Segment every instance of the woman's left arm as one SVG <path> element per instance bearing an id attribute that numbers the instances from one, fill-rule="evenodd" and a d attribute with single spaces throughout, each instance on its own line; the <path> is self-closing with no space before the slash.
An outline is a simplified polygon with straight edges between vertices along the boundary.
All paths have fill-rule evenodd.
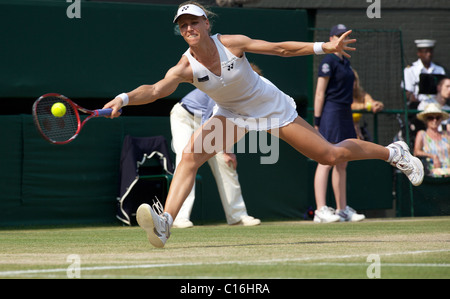
<path id="1" fill-rule="evenodd" d="M 283 42 L 270 42 L 262 40 L 252 39 L 243 35 L 221 35 L 220 40 L 232 53 L 238 57 L 242 57 L 243 53 L 247 52 L 259 54 L 273 55 L 287 57 L 310 55 L 315 54 L 314 49 L 314 43 L 310 42 L 285 41 Z M 347 57 L 351 56 L 345 51 L 353 51 L 357 49 L 348 46 L 348 44 L 356 42 L 356 39 L 347 39 L 348 35 L 352 32 L 349 30 L 338 39 L 334 41 L 326 42 L 322 44 L 322 49 L 326 54 L 339 52 Z"/>

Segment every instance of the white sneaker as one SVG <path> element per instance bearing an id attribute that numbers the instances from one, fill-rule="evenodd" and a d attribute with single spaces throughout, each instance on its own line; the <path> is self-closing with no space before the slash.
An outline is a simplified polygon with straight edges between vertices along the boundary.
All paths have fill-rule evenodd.
<path id="1" fill-rule="evenodd" d="M 236 223 L 232 224 L 233 225 L 253 226 L 259 225 L 261 223 L 260 219 L 255 218 L 251 216 L 243 216 L 240 221 Z"/>
<path id="2" fill-rule="evenodd" d="M 159 201 L 155 202 L 152 209 L 149 204 L 142 204 L 138 207 L 137 211 L 136 216 L 137 221 L 140 227 L 145 230 L 147 235 L 148 239 L 153 246 L 160 248 L 164 247 L 165 244 L 170 235 L 170 226 L 167 217 L 166 213 L 162 214 L 162 207 Z"/>
<path id="3" fill-rule="evenodd" d="M 341 216 L 340 217 L 340 221 L 343 222 L 343 221 L 356 222 L 361 221 L 365 219 L 365 215 L 361 214 L 357 214 L 357 213 L 355 210 L 348 206 L 345 206 L 347 207 L 343 210 L 337 210 L 337 215 Z"/>
<path id="4" fill-rule="evenodd" d="M 340 220 L 340 216 L 334 214 L 334 210 L 333 209 L 326 206 L 324 206 L 319 210 L 315 210 L 315 215 L 313 221 L 317 223 L 325 223 L 336 222 Z"/>
<path id="5" fill-rule="evenodd" d="M 395 154 L 390 163 L 391 165 L 396 167 L 404 173 L 408 178 L 414 186 L 418 186 L 422 183 L 424 176 L 424 169 L 421 160 L 414 156 L 410 154 L 409 147 L 404 141 L 398 141 L 386 146 L 395 150 Z"/>
<path id="6" fill-rule="evenodd" d="M 189 219 L 183 218 L 176 218 L 174 222 L 172 227 L 177 228 L 189 228 L 194 226 L 193 221 L 192 223 Z"/>

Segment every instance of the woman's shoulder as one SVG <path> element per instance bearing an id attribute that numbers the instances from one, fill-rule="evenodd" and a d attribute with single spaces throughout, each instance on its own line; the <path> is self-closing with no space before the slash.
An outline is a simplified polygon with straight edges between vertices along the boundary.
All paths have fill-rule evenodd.
<path id="1" fill-rule="evenodd" d="M 424 130 L 419 130 L 416 135 L 416 138 L 422 138 L 425 134 L 426 136 L 426 131 Z"/>
<path id="2" fill-rule="evenodd" d="M 241 34 L 220 34 L 218 33 L 210 37 L 218 39 L 224 46 L 229 47 L 235 47 L 245 43 L 251 40 L 249 37 Z"/>

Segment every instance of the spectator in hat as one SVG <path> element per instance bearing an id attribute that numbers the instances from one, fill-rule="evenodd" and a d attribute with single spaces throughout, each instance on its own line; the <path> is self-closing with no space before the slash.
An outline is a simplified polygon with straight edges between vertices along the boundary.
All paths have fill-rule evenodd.
<path id="1" fill-rule="evenodd" d="M 439 66 L 432 62 L 433 58 L 433 51 L 436 44 L 436 40 L 424 39 L 414 40 L 417 50 L 417 54 L 418 60 L 412 63 L 412 65 L 408 66 L 404 69 L 404 82 L 401 83 L 405 90 L 409 108 L 414 109 L 423 110 L 428 104 L 436 102 L 436 93 L 435 78 L 429 78 L 429 76 L 433 75 L 433 77 L 445 75 L 445 71 L 443 67 Z M 410 136 L 410 147 L 414 147 L 417 132 L 426 128 L 423 122 L 417 119 L 416 115 L 411 115 L 408 117 Z"/>
<path id="2" fill-rule="evenodd" d="M 414 40 L 417 48 L 417 55 L 419 59 L 404 69 L 404 87 L 406 91 L 406 95 L 409 102 L 419 102 L 429 100 L 431 96 L 428 94 L 419 94 L 419 90 L 420 74 L 426 74 L 445 75 L 445 71 L 444 68 L 432 62 L 433 58 L 433 52 L 436 42 L 435 40 L 425 39 L 418 40 Z"/>
<path id="3" fill-rule="evenodd" d="M 417 118 L 426 124 L 426 130 L 420 130 L 417 134 L 415 141 L 414 151 L 414 155 L 425 158 L 424 167 L 428 170 L 427 174 L 434 177 L 450 176 L 450 160 L 449 156 L 450 148 L 450 133 L 446 130 L 438 131 L 442 121 L 449 118 L 449 114 L 441 109 L 440 105 L 435 103 L 430 103 L 423 112 L 418 113 Z"/>

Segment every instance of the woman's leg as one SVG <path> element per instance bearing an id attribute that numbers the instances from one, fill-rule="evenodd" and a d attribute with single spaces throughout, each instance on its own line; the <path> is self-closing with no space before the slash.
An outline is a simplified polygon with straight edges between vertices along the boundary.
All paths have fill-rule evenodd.
<path id="1" fill-rule="evenodd" d="M 189 142 L 191 137 L 195 130 L 201 126 L 200 121 L 191 114 L 178 102 L 172 109 L 170 113 L 170 119 L 172 138 L 172 148 L 176 155 L 175 168 L 175 173 L 181 160 L 183 151 L 185 147 Z M 178 219 L 174 219 L 175 222 L 179 222 L 180 225 L 186 225 L 187 221 L 189 221 L 195 198 L 195 187 L 194 185 L 184 202 L 178 213 Z"/>
<path id="2" fill-rule="evenodd" d="M 389 149 L 377 144 L 356 139 L 348 139 L 336 144 L 331 144 L 315 129 L 299 116 L 291 123 L 278 129 L 278 134 L 281 139 L 285 141 L 301 153 L 323 165 L 334 165 L 345 162 L 356 160 L 373 159 L 388 160 L 389 156 Z"/>
<path id="3" fill-rule="evenodd" d="M 238 127 L 224 117 L 216 116 L 210 119 L 201 127 L 194 132 L 188 144 L 183 151 L 182 158 L 174 175 L 165 204 L 164 211 L 161 211 L 161 205 L 157 202 L 153 204 L 153 207 L 146 203 L 139 206 L 136 213 L 136 218 L 140 227 L 145 230 L 148 239 L 153 246 L 158 247 L 163 247 L 170 236 L 170 229 L 183 203 L 193 187 L 198 168 L 206 161 L 217 153 L 223 150 L 228 149 L 238 141 L 241 137 L 245 135 L 245 130 Z"/>
<path id="4" fill-rule="evenodd" d="M 406 143 L 402 141 L 394 142 L 386 147 L 373 143 L 356 139 L 348 139 L 334 145 L 325 140 L 313 127 L 300 117 L 297 117 L 293 122 L 277 130 L 277 135 L 293 147 L 298 151 L 321 164 L 328 165 L 334 165 L 345 162 L 357 160 L 373 159 L 377 159 L 386 161 L 400 170 L 405 174 L 414 186 L 418 186 L 422 183 L 424 174 L 422 162 L 416 157 L 412 156 Z"/>
<path id="5" fill-rule="evenodd" d="M 316 169 L 314 181 L 314 186 L 316 206 L 316 210 L 320 210 L 322 207 L 326 206 L 326 197 L 328 182 L 329 175 L 330 171 L 332 168 L 332 166 L 326 165 L 318 164 Z"/>
<path id="6" fill-rule="evenodd" d="M 333 169 L 332 176 L 332 184 L 336 202 L 336 209 L 339 210 L 345 210 L 346 206 L 347 206 L 346 195 L 346 185 L 347 179 L 346 181 L 347 174 L 346 170 L 348 162 L 338 163 Z"/>
<path id="7" fill-rule="evenodd" d="M 183 152 L 182 158 L 178 166 L 170 186 L 169 192 L 166 201 L 164 211 L 168 213 L 175 219 L 182 205 L 192 188 L 195 181 L 196 174 L 199 167 L 217 153 L 223 150 L 228 149 L 234 145 L 237 141 L 245 135 L 245 130 L 238 127 L 222 116 L 214 116 L 193 134 L 188 144 L 185 148 Z"/>

